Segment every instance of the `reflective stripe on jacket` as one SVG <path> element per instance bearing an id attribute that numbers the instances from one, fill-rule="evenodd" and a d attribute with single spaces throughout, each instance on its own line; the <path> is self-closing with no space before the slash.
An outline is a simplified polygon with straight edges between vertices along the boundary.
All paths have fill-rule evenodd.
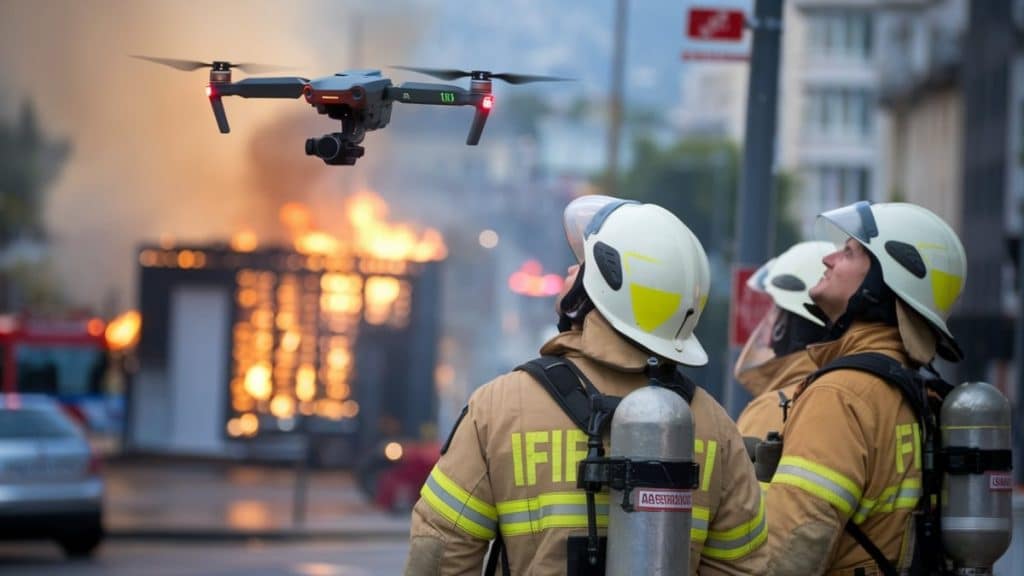
<path id="1" fill-rule="evenodd" d="M 768 490 L 770 574 L 847 574 L 859 567 L 873 569 L 874 562 L 843 528 L 849 518 L 895 563 L 910 559 L 905 547 L 909 544 L 911 512 L 921 494 L 920 431 L 912 411 L 896 388 L 871 374 L 853 370 L 837 370 L 825 374 L 797 395 L 784 428 L 784 452 Z M 837 358 L 861 352 L 877 351 L 907 363 L 897 328 L 878 324 L 853 324 L 839 340 L 807 347 L 816 365 L 823 366 Z"/>
<path id="2" fill-rule="evenodd" d="M 541 386 L 523 371 L 506 374 L 478 389 L 470 398 L 467 412 L 455 432 L 448 451 L 439 459 L 413 511 L 411 539 L 427 538 L 440 543 L 435 574 L 479 574 L 490 538 L 499 530 L 503 538 L 513 574 L 564 574 L 566 569 L 566 539 L 571 535 L 587 535 L 586 493 L 576 489 L 577 463 L 586 456 L 587 438 Z M 736 427 L 710 395 L 698 388 L 691 404 L 695 422 L 695 458 L 701 467 L 700 488 L 694 492 L 690 573 L 699 568 L 701 574 L 749 574 L 764 571 L 766 557 L 767 521 L 760 489 Z M 542 347 L 542 355 L 563 355 L 572 360 L 603 393 L 622 397 L 648 382 L 642 371 L 648 355 L 621 338 L 595 310 L 586 317 L 583 330 L 561 333 Z M 597 496 L 597 521 L 603 535 L 607 522 L 609 501 L 606 493 Z"/>

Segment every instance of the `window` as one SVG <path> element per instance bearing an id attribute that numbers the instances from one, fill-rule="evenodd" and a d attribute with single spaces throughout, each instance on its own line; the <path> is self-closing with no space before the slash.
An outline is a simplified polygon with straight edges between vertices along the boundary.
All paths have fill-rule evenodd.
<path id="1" fill-rule="evenodd" d="M 104 373 L 106 369 L 106 356 L 102 350 L 88 346 L 20 345 L 16 347 L 17 389 L 25 393 L 39 393 L 66 397 L 101 393 Z"/>
<path id="2" fill-rule="evenodd" d="M 840 10 L 809 11 L 806 18 L 808 29 L 808 54 L 813 58 L 857 60 L 870 60 L 872 56 L 873 42 L 872 21 L 870 13 L 860 11 Z"/>
<path id="3" fill-rule="evenodd" d="M 827 210 L 869 198 L 869 169 L 865 167 L 849 166 L 826 166 L 813 167 L 807 175 L 807 182 L 810 192 L 821 201 L 822 210 Z"/>
<path id="4" fill-rule="evenodd" d="M 831 139 L 862 140 L 873 135 L 875 100 L 873 93 L 867 89 L 835 88 L 808 88 L 805 93 L 804 104 L 804 123 L 803 128 L 805 135 L 817 139 Z"/>

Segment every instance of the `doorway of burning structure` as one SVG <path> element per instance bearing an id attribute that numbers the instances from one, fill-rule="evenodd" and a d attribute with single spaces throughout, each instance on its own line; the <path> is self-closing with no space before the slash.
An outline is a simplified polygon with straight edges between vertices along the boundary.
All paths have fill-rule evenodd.
<path id="1" fill-rule="evenodd" d="M 179 286 L 171 292 L 171 313 L 168 372 L 170 388 L 172 392 L 171 415 L 171 447 L 178 452 L 206 454 L 221 454 L 224 449 L 221 427 L 224 409 L 223 379 L 226 372 L 226 359 L 223 353 L 223 343 L 227 337 L 230 299 L 227 289 L 216 287 Z"/>

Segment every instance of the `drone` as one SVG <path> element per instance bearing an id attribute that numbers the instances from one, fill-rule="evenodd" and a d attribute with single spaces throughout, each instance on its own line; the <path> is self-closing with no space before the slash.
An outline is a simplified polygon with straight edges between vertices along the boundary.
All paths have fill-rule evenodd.
<path id="1" fill-rule="evenodd" d="M 327 165 L 353 165 L 365 152 L 362 142 L 366 132 L 384 128 L 389 123 L 393 103 L 451 106 L 474 106 L 475 112 L 466 141 L 466 145 L 477 146 L 494 103 L 492 80 L 498 79 L 514 85 L 536 82 L 572 80 L 567 78 L 474 70 L 470 71 L 400 66 L 392 67 L 428 75 L 447 81 L 470 77 L 469 90 L 450 84 L 407 82 L 396 86 L 377 69 L 351 70 L 312 80 L 300 77 L 276 77 L 248 78 L 232 83 L 232 69 L 238 68 L 255 74 L 276 69 L 267 65 L 221 61 L 206 62 L 144 56 L 132 56 L 185 71 L 211 68 L 206 90 L 220 133 L 229 133 L 230 129 L 222 99 L 226 96 L 239 96 L 243 98 L 303 98 L 319 113 L 341 122 L 341 131 L 306 140 L 305 151 L 307 155 L 320 157 Z"/>

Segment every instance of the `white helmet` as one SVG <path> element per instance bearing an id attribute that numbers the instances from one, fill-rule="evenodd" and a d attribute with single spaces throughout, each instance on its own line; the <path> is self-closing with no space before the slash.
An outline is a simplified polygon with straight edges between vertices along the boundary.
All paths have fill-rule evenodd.
<path id="1" fill-rule="evenodd" d="M 660 206 L 626 201 L 604 196 L 585 196 L 571 202 L 565 209 L 564 220 L 568 240 L 578 261 L 584 264 L 583 286 L 590 300 L 615 329 L 632 341 L 660 356 L 679 363 L 696 366 L 707 364 L 707 355 L 693 333 L 708 298 L 710 279 L 709 264 L 703 247 L 694 234 L 674 215 Z"/>
<path id="2" fill-rule="evenodd" d="M 956 345 L 946 323 L 953 306 L 962 292 L 966 278 L 966 255 L 960 240 L 950 226 L 939 217 L 923 207 L 906 203 L 892 203 L 872 204 L 863 201 L 824 213 L 818 216 L 819 237 L 826 235 L 839 246 L 849 237 L 854 238 L 879 261 L 884 283 L 904 302 L 917 312 L 945 337 L 943 343 L 956 350 Z"/>
<path id="3" fill-rule="evenodd" d="M 747 286 L 757 291 L 768 293 L 779 308 L 795 314 L 819 326 L 825 326 L 823 319 L 811 312 L 809 307 L 814 305 L 808 294 L 809 289 L 820 280 L 825 270 L 823 258 L 836 249 L 832 243 L 821 241 L 806 241 L 794 245 L 777 257 L 770 260 L 760 267 L 748 280 Z"/>

